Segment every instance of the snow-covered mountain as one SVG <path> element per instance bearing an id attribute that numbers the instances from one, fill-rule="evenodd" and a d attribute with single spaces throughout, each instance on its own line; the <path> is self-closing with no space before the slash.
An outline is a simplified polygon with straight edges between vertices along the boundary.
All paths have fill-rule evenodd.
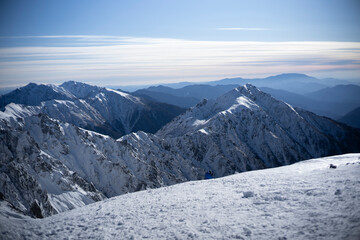
<path id="1" fill-rule="evenodd" d="M 96 190 L 92 183 L 86 181 L 76 172 L 69 166 L 41 149 L 48 149 L 48 143 L 43 137 L 42 142 L 36 142 L 28 130 L 40 137 L 41 133 L 51 135 L 55 138 L 59 138 L 59 132 L 60 128 L 55 121 L 51 122 L 46 121 L 47 117 L 45 115 L 37 117 L 32 116 L 24 119 L 20 117 L 15 118 L 12 116 L 1 113 L 0 131 L 1 135 L 0 142 L 1 154 L 0 161 L 1 165 L 0 172 L 0 190 L 2 197 L 11 203 L 13 207 L 26 214 L 38 217 L 43 217 L 84 205 L 96 201 L 106 198 L 102 193 Z M 57 147 L 60 154 L 65 156 L 68 152 L 68 147 L 64 142 L 59 143 L 51 142 L 50 147 Z"/>
<path id="2" fill-rule="evenodd" d="M 44 101 L 55 99 L 62 100 L 69 100 L 74 99 L 74 96 L 64 89 L 60 87 L 53 85 L 43 85 L 45 84 L 38 85 L 34 83 L 30 83 L 23 87 L 14 90 L 9 93 L 0 96 L 0 110 L 3 111 L 5 106 L 10 103 L 15 103 L 34 106 L 39 105 Z"/>
<path id="3" fill-rule="evenodd" d="M 13 107 L 10 112 L 1 113 L 0 132 L 1 163 L 0 174 L 0 191 L 4 199 L 8 201 L 17 209 L 27 214 L 39 217 L 47 216 L 109 197 L 144 189 L 164 186 L 192 179 L 198 179 L 197 171 L 190 169 L 186 172 L 187 179 L 181 171 L 180 164 L 187 162 L 179 156 L 163 149 L 161 141 L 154 136 L 141 132 L 131 134 L 117 141 L 110 137 L 76 127 L 76 126 L 53 119 L 43 114 L 22 117 L 16 114 Z M 23 110 L 18 112 L 23 114 Z"/>
<path id="4" fill-rule="evenodd" d="M 360 153 L 309 160 L 283 167 L 242 173 L 218 179 L 188 182 L 158 189 L 152 189 L 116 197 L 43 219 L 35 219 L 16 213 L 8 207 L 5 201 L 0 201 L 0 235 L 2 239 L 91 239 L 197 239 L 319 239 L 336 240 L 340 239 L 357 240 L 360 236 L 360 187 L 359 183 Z M 328 168 L 330 164 L 334 164 L 337 168 Z"/>
<path id="5" fill-rule="evenodd" d="M 280 166 L 311 158 L 338 154 L 346 152 L 360 152 L 360 131 L 327 118 L 321 117 L 301 109 L 296 109 L 285 103 L 275 99 L 251 85 L 246 85 L 235 89 L 215 100 L 204 101 L 182 115 L 178 117 L 157 132 L 157 136 L 165 139 L 187 158 L 193 159 L 200 163 L 205 163 L 208 168 L 214 171 L 217 176 L 222 176 L 230 174 L 236 171 L 244 171 L 268 167 Z"/>
<path id="6" fill-rule="evenodd" d="M 26 105 L 26 112 L 33 114 L 43 113 L 53 118 L 66 122 L 71 123 L 77 126 L 109 135 L 116 138 L 134 131 L 141 130 L 154 133 L 173 118 L 184 111 L 182 108 L 161 103 L 153 102 L 139 98 L 123 92 L 72 81 L 68 81 L 59 86 L 30 84 L 0 97 L 0 106 L 3 110 L 7 104 L 14 103 Z"/>
<path id="7" fill-rule="evenodd" d="M 104 89 L 87 91 L 74 88 L 70 94 L 76 97 L 76 101 L 54 100 L 43 102 L 41 106 L 30 106 L 26 107 L 16 104 L 7 104 L 4 112 L 0 112 L 0 145 L 1 149 L 0 190 L 2 197 L 18 209 L 33 216 L 46 216 L 109 197 L 145 189 L 166 186 L 185 181 L 202 179 L 206 171 L 212 170 L 217 178 L 244 171 L 280 166 L 315 157 L 351 152 L 360 152 L 360 134 L 359 130 L 290 106 L 262 92 L 252 85 L 247 85 L 235 89 L 215 100 L 204 101 L 173 120 L 154 135 L 140 131 L 126 135 L 116 140 L 108 136 L 80 128 L 72 124 L 51 118 L 47 115 L 37 111 L 58 104 L 62 106 L 84 101 L 78 98 L 86 96 L 89 111 L 97 105 L 105 101 L 113 103 L 110 96 L 124 95 L 125 93 Z M 66 113 L 65 109 L 56 112 Z M 102 99 L 102 93 L 107 97 Z M 126 108 L 122 111 L 132 111 Z M 88 103 L 92 98 L 94 102 Z"/>

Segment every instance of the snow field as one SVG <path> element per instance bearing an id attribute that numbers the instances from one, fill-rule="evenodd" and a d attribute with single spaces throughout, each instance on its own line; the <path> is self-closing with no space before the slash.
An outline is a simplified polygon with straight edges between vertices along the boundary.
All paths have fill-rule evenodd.
<path id="1" fill-rule="evenodd" d="M 310 160 L 283 167 L 247 172 L 213 180 L 194 181 L 163 188 L 146 190 L 112 198 L 43 219 L 33 219 L 19 215 L 4 207 L 4 202 L 1 202 L 0 221 L 1 239 L 168 239 L 356 239 L 360 238 L 360 154 L 349 154 L 337 156 Z M 336 169 L 329 168 L 330 163 L 336 165 Z"/>

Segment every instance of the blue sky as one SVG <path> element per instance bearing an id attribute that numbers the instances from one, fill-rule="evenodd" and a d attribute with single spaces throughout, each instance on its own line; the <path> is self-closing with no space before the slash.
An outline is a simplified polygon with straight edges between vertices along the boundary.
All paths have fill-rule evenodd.
<path id="1" fill-rule="evenodd" d="M 272 1 L 264 0 L 240 1 L 189 1 L 185 0 L 179 1 L 124 1 L 64 0 L 60 1 L 0 0 L 0 87 L 22 85 L 29 82 L 60 83 L 71 79 L 103 85 L 150 84 L 165 82 L 217 80 L 226 77 L 261 77 L 287 72 L 300 72 L 319 77 L 360 78 L 360 0 L 294 0 Z"/>

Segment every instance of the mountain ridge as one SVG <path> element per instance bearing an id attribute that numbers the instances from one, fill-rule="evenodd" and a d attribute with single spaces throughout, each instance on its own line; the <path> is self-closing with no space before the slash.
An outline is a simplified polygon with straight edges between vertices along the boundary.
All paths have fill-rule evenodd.
<path id="1" fill-rule="evenodd" d="M 4 111 L 6 104 L 11 102 L 24 105 L 28 112 L 39 113 L 43 113 L 49 115 L 50 117 L 74 124 L 80 127 L 106 134 L 116 138 L 120 137 L 133 131 L 142 130 L 149 132 L 155 132 L 166 123 L 176 116 L 184 111 L 182 108 L 163 103 L 157 103 L 137 97 L 127 93 L 111 89 L 94 86 L 78 82 L 68 81 L 59 86 L 30 84 L 0 97 L 0 102 L 4 104 L 0 106 Z M 44 88 L 47 94 L 38 95 Z M 21 96 L 26 93 L 26 97 Z"/>
<path id="2" fill-rule="evenodd" d="M 329 117 L 334 119 L 338 119 L 356 108 L 360 105 L 360 100 L 355 97 L 360 96 L 360 91 L 356 90 L 360 87 L 358 85 L 337 85 L 331 88 L 326 88 L 306 94 L 300 94 L 281 89 L 277 89 L 266 87 L 260 87 L 261 90 L 270 94 L 279 100 L 287 102 L 295 107 L 300 107 L 306 110 L 311 111 L 319 115 Z M 192 107 L 202 100 L 200 98 L 213 99 L 237 87 L 239 85 L 222 85 L 220 88 L 218 84 L 214 86 L 208 85 L 191 85 L 178 89 L 174 89 L 167 87 L 160 86 L 139 90 L 133 93 L 135 95 L 142 96 L 149 99 L 165 103 L 168 103 L 183 107 Z M 331 89 L 339 89 L 335 94 L 327 93 Z M 203 89 L 196 90 L 199 86 L 203 86 Z M 212 92 L 206 91 L 210 89 Z"/>

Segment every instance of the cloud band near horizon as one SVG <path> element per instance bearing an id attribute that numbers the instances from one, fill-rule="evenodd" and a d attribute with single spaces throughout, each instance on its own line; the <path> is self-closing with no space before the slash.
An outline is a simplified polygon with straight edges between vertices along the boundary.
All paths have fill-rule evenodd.
<path id="1" fill-rule="evenodd" d="M 100 85 L 122 85 L 153 84 L 165 82 L 194 81 L 202 81 L 215 80 L 227 77 L 260 77 L 289 72 L 296 72 L 310 74 L 319 77 L 331 77 L 354 78 L 360 76 L 360 42 L 258 42 L 244 41 L 194 41 L 178 39 L 99 36 L 81 35 L 83 36 L 35 36 L 45 41 L 42 46 L 30 46 L 4 47 L 0 48 L 0 87 L 23 85 L 29 82 L 46 83 L 58 83 L 69 80 L 76 80 L 96 83 Z M 57 43 L 46 44 L 46 39 L 58 39 Z"/>

